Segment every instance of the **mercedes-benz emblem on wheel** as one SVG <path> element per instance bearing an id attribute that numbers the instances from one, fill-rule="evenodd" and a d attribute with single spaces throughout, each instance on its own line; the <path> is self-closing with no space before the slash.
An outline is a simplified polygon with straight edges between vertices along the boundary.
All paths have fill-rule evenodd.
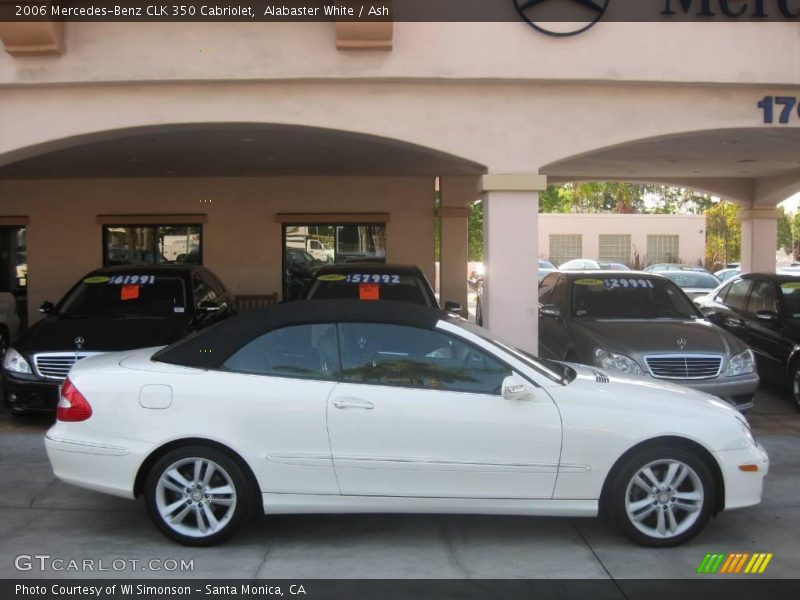
<path id="1" fill-rule="evenodd" d="M 82 348 L 85 343 L 85 339 L 81 336 L 77 336 L 74 340 L 75 345 L 78 350 L 82 349 Z"/>
<path id="2" fill-rule="evenodd" d="M 683 350 L 687 344 L 687 340 L 684 338 L 678 338 L 677 341 L 677 343 L 681 350 Z"/>
<path id="3" fill-rule="evenodd" d="M 586 31 L 598 22 L 604 15 L 608 7 L 610 0 L 512 0 L 519 14 L 531 27 L 545 34 L 553 36 L 572 36 Z"/>

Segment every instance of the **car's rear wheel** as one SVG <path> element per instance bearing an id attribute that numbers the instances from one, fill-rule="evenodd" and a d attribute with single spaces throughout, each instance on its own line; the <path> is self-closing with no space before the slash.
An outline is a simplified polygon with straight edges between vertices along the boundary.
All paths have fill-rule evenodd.
<path id="1" fill-rule="evenodd" d="M 216 449 L 200 445 L 180 447 L 167 453 L 156 462 L 148 474 L 145 487 L 146 502 L 149 514 L 156 525 L 166 536 L 184 545 L 204 546 L 218 543 L 230 537 L 250 515 L 254 493 L 241 467 L 228 455 Z"/>
<path id="2" fill-rule="evenodd" d="M 796 408 L 800 411 L 800 360 L 794 366 L 792 370 L 791 379 L 791 386 L 792 398 L 795 404 Z"/>
<path id="3" fill-rule="evenodd" d="M 642 545 L 660 547 L 678 545 L 692 538 L 704 527 L 715 505 L 715 486 L 713 477 L 705 463 L 690 451 L 680 448 L 653 448 L 629 457 L 618 471 L 611 492 L 611 510 L 616 521 L 626 535 Z"/>

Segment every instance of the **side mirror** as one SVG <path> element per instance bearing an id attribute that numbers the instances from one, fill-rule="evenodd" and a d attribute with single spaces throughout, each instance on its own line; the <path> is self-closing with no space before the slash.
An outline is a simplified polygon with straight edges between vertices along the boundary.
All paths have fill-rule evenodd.
<path id="1" fill-rule="evenodd" d="M 44 314 L 50 314 L 54 311 L 55 307 L 53 303 L 50 301 L 46 301 L 41 304 L 41 305 L 39 309 L 40 312 Z"/>
<path id="2" fill-rule="evenodd" d="M 760 321 L 770 324 L 776 324 L 780 321 L 780 316 L 776 312 L 767 310 L 763 310 L 756 313 L 756 318 Z"/>
<path id="3" fill-rule="evenodd" d="M 549 317 L 559 319 L 561 316 L 560 308 L 555 305 L 549 304 L 539 306 L 539 316 Z"/>
<path id="4" fill-rule="evenodd" d="M 502 386 L 502 395 L 504 399 L 517 401 L 530 399 L 532 396 L 531 384 L 517 375 L 510 375 L 504 379 Z"/>
<path id="5" fill-rule="evenodd" d="M 699 308 L 700 309 L 705 318 L 709 321 L 715 324 L 719 325 L 725 320 L 725 316 L 721 313 L 715 310 L 713 307 L 704 306 Z"/>
<path id="6" fill-rule="evenodd" d="M 221 310 L 226 305 L 221 304 L 211 301 L 202 301 L 198 307 L 199 310 L 205 312 L 215 312 Z"/>
<path id="7" fill-rule="evenodd" d="M 446 301 L 444 304 L 444 310 L 451 313 L 462 314 L 463 308 L 461 304 L 457 302 L 451 301 Z"/>

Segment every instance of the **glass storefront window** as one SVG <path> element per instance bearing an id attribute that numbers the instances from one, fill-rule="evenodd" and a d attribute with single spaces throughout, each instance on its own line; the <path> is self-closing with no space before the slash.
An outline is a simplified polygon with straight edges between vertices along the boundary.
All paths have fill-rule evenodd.
<path id="1" fill-rule="evenodd" d="M 104 249 L 103 264 L 107 266 L 122 265 L 181 264 L 202 264 L 201 225 L 154 225 L 126 226 L 103 226 Z"/>

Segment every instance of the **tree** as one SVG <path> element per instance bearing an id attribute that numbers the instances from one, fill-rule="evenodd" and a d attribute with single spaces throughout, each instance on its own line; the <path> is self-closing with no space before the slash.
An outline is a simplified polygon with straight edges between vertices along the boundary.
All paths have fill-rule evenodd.
<path id="1" fill-rule="evenodd" d="M 483 203 L 479 201 L 472 204 L 470 216 L 468 222 L 468 261 L 483 261 L 484 256 L 483 251 L 483 228 L 484 218 Z"/>
<path id="2" fill-rule="evenodd" d="M 792 224 L 790 219 L 782 207 L 778 207 L 779 212 L 777 228 L 777 249 L 782 249 L 788 253 L 792 253 L 793 241 L 794 237 L 792 231 Z"/>
<path id="3" fill-rule="evenodd" d="M 706 268 L 713 271 L 724 267 L 727 263 L 740 260 L 741 248 L 741 224 L 739 218 L 740 208 L 737 204 L 721 200 L 705 210 L 706 220 Z"/>

